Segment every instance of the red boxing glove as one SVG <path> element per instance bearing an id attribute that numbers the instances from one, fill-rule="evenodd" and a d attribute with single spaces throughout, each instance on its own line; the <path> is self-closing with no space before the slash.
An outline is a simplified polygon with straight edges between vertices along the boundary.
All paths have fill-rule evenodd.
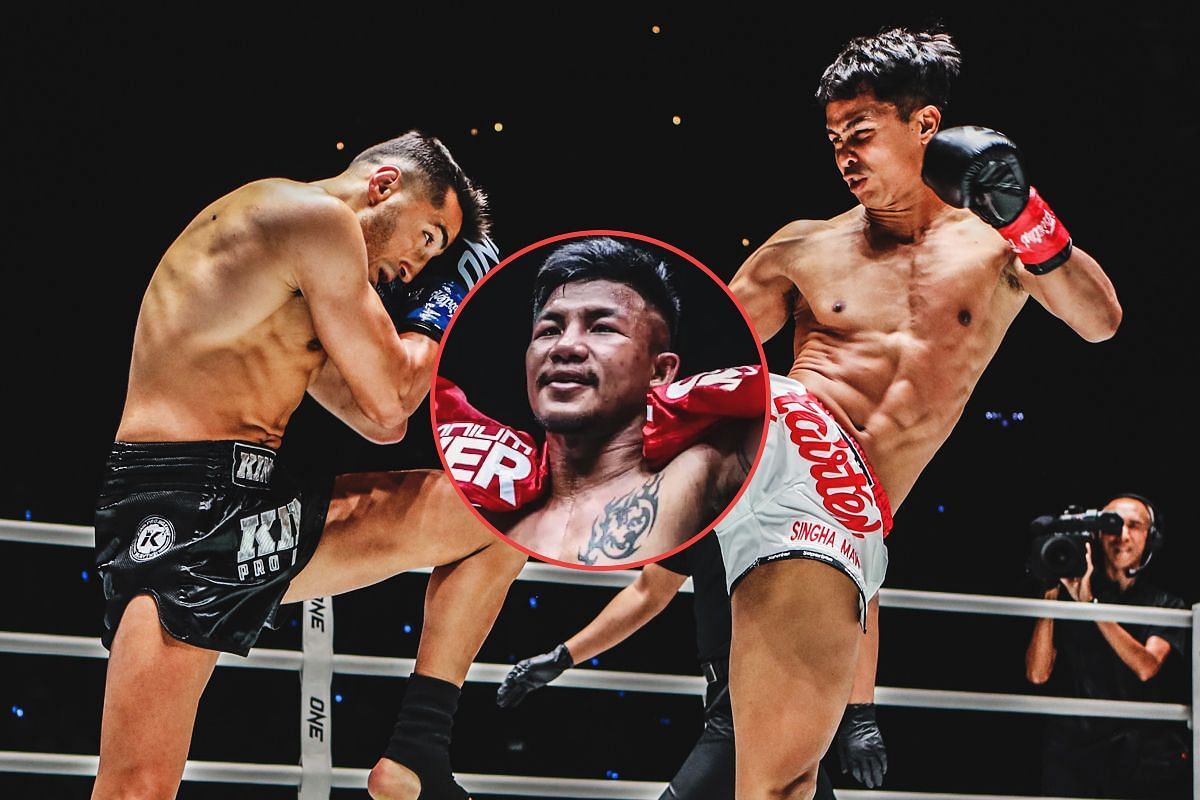
<path id="1" fill-rule="evenodd" d="M 470 405 L 461 389 L 449 380 L 439 376 L 435 385 L 434 406 L 439 442 L 452 476 L 472 504 L 485 510 L 503 512 L 516 510 L 542 496 L 545 484 L 545 464 L 537 442 L 528 434 L 495 421 Z"/>
<path id="2" fill-rule="evenodd" d="M 960 126 L 940 130 L 929 142 L 924 156 L 922 178 L 944 203 L 961 208 L 967 208 L 1000 232 L 1019 256 L 1027 270 L 1036 275 L 1044 275 L 1069 259 L 1072 248 L 1070 236 L 1027 180 L 1016 145 L 1006 135 L 994 130 L 976 126 Z"/>
<path id="3" fill-rule="evenodd" d="M 764 417 L 766 398 L 766 381 L 760 366 L 735 367 L 701 373 L 665 386 L 654 387 L 648 394 L 647 421 L 643 428 L 643 455 L 652 468 L 660 467 L 698 440 L 712 427 L 723 420 L 731 418 L 760 419 Z"/>
<path id="4" fill-rule="evenodd" d="M 999 233 L 1007 240 L 1018 255 L 1027 270 L 1036 275 L 1042 275 L 1061 265 L 1069 258 L 1072 250 L 1072 241 L 1070 235 L 1034 187 L 1030 187 L 1028 201 L 1021 213 L 1013 222 L 998 229 Z"/>

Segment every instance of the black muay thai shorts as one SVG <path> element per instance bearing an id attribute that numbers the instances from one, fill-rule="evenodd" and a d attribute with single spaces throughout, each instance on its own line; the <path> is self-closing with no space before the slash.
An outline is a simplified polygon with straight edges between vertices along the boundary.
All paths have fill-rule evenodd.
<path id="1" fill-rule="evenodd" d="M 333 486 L 333 476 L 300 478 L 284 468 L 273 449 L 243 442 L 213 441 L 206 442 L 114 443 L 107 461 L 95 512 L 96 560 L 106 599 L 102 643 L 109 648 L 129 600 L 144 593 L 155 598 L 162 627 L 174 638 L 199 647 L 247 655 L 264 625 L 270 625 L 290 581 L 309 561 L 319 542 Z"/>

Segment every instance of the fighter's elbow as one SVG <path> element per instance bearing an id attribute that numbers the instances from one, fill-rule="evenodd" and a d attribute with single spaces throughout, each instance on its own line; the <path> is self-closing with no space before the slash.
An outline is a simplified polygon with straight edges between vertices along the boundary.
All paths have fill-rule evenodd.
<path id="1" fill-rule="evenodd" d="M 387 428 L 383 427 L 359 432 L 365 439 L 372 444 L 381 445 L 390 445 L 398 443 L 404 439 L 407 431 L 407 417 L 397 425 Z"/>
<path id="2" fill-rule="evenodd" d="M 406 429 L 409 411 L 399 397 L 393 399 L 377 400 L 361 405 L 363 414 L 381 436 L 387 439 L 392 431 L 400 431 L 400 438 L 402 438 Z"/>
<path id="3" fill-rule="evenodd" d="M 1123 319 L 1123 309 L 1115 300 L 1105 309 L 1105 313 L 1096 326 L 1095 335 L 1088 341 L 1095 342 L 1107 341 L 1115 335 Z"/>
<path id="4" fill-rule="evenodd" d="M 1144 683 L 1149 681 L 1157 675 L 1161 668 L 1161 663 L 1154 661 L 1152 664 L 1138 668 L 1135 672 L 1139 680 Z"/>
<path id="5" fill-rule="evenodd" d="M 1090 343 L 1099 343 L 1111 339 L 1116 333 L 1122 320 L 1123 311 L 1119 305 L 1115 305 L 1107 309 L 1100 315 L 1095 316 L 1075 328 L 1076 332 L 1086 341 Z"/>
<path id="6" fill-rule="evenodd" d="M 1082 338 L 1089 343 L 1096 344 L 1101 343 L 1110 339 L 1115 335 L 1115 329 L 1101 331 L 1097 330 L 1089 331 L 1081 334 Z"/>
<path id="7" fill-rule="evenodd" d="M 1027 667 L 1026 672 L 1026 679 L 1031 683 L 1035 685 L 1043 685 L 1049 680 L 1051 669 L 1040 669 L 1031 667 Z"/>

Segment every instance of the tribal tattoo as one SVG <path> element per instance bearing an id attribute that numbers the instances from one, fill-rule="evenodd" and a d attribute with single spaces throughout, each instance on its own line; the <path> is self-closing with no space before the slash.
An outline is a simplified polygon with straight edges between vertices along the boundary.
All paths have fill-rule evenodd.
<path id="1" fill-rule="evenodd" d="M 637 489 L 606 504 L 603 513 L 594 521 L 586 547 L 580 550 L 578 558 L 584 565 L 595 565 L 600 553 L 612 559 L 625 559 L 638 549 L 641 540 L 651 529 L 657 517 L 659 493 L 662 477 L 659 472 Z"/>

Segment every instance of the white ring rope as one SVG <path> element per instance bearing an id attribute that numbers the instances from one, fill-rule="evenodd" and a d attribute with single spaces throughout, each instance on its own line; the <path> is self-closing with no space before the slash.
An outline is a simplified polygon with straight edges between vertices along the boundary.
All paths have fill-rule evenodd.
<path id="1" fill-rule="evenodd" d="M 915 610 L 1063 619 L 1122 622 L 1137 624 L 1152 624 L 1167 627 L 1192 627 L 1192 612 L 1187 610 L 1107 604 L 1064 603 L 1050 600 L 892 589 L 881 589 L 880 602 L 883 607 Z M 93 548 L 93 529 L 85 526 L 6 520 L 0 520 L 0 541 Z M 576 585 L 623 588 L 637 579 L 637 572 L 630 570 L 606 571 L 574 570 L 538 562 L 529 562 L 516 580 Z M 690 577 L 683 586 L 682 591 L 692 591 Z M 429 567 L 414 572 L 430 572 Z"/>
<path id="2" fill-rule="evenodd" d="M 1185 721 L 1192 727 L 1192 708 L 1186 705 L 1011 694 L 876 687 L 876 702 L 881 705 L 961 710 Z M 913 610 L 1106 621 L 1197 628 L 1196 611 L 1120 605 L 1064 603 L 1059 601 L 891 589 L 880 590 L 880 606 Z M 636 799 L 657 799 L 666 784 L 652 782 L 569 779 L 455 773 L 465 789 L 474 793 L 552 797 Z M 696 695 L 704 695 L 705 680 L 695 676 L 580 669 L 565 672 L 551 686 L 590 689 Z M 188 761 L 183 780 L 300 786 L 302 771 L 300 766 Z M 93 658 L 107 658 L 108 654 L 96 638 L 0 631 L 0 653 Z M 94 532 L 91 527 L 0 519 L 0 541 L 93 548 Z M 95 776 L 98 758 L 93 756 L 0 751 L 0 772 Z M 585 571 L 529 562 L 516 580 L 622 588 L 637 579 L 636 571 Z M 334 673 L 366 676 L 405 677 L 415 668 L 415 659 L 333 654 Z M 222 653 L 217 666 L 300 671 L 306 661 L 303 651 L 257 648 L 246 658 Z M 848 800 L 1063 800 L 1058 798 L 854 790 L 838 790 Z M 472 663 L 465 680 L 473 682 L 500 683 L 512 665 Z M 332 788 L 363 788 L 367 770 L 333 767 Z M 692 591 L 690 578 L 682 590 Z"/>
<path id="3" fill-rule="evenodd" d="M 94 548 L 94 529 L 88 526 L 9 520 L 0 520 L 0 540 L 13 542 L 90 548 Z"/>
<path id="4" fill-rule="evenodd" d="M 1178 704 L 1088 699 L 1034 695 L 881 687 L 876 687 L 876 703 L 880 705 L 961 710 L 1182 721 L 1190 720 L 1190 706 Z M 706 683 L 702 677 L 695 676 L 584 669 L 566 671 L 549 686 L 555 687 L 689 695 L 703 695 Z M 0 653 L 107 658 L 107 653 L 97 640 L 89 637 L 19 633 L 0 631 Z M 334 654 L 333 671 L 338 674 L 392 677 L 406 677 L 416 665 L 413 659 Z M 228 654 L 220 655 L 218 666 L 274 669 L 296 671 L 300 669 L 304 658 L 302 651 L 256 649 L 246 658 Z M 471 682 L 499 684 L 511 668 L 507 663 L 473 663 L 465 679 Z"/>
<path id="5" fill-rule="evenodd" d="M 666 785 L 660 782 L 622 781 L 594 779 L 570 779 L 461 773 L 455 773 L 455 777 L 469 791 L 484 794 L 520 794 L 526 796 L 538 796 L 592 798 L 658 798 Z M 284 786 L 299 786 L 302 774 L 300 766 L 196 761 L 189 760 L 184 771 L 184 781 L 254 784 Z M 98 756 L 69 755 L 0 751 L 0 772 L 19 772 L 46 775 L 95 776 L 98 764 Z M 361 789 L 366 785 L 368 770 L 336 767 L 331 770 L 331 788 Z"/>
<path id="6" fill-rule="evenodd" d="M 616 800 L 657 800 L 666 785 L 660 782 L 571 779 L 456 773 L 456 777 L 467 790 L 474 793 L 549 797 L 602 798 Z M 236 780 L 242 783 L 284 786 L 298 786 L 301 773 L 300 767 L 221 762 L 187 761 L 183 780 L 198 782 L 229 782 Z M 0 772 L 17 772 L 34 774 L 88 777 L 95 775 L 98 760 L 96 756 L 68 755 L 0 751 Z M 1087 800 L 1079 798 L 1029 796 L 838 789 L 838 797 L 847 800 Z M 366 784 L 367 770 L 335 767 L 332 771 L 332 788 L 360 789 Z"/>

